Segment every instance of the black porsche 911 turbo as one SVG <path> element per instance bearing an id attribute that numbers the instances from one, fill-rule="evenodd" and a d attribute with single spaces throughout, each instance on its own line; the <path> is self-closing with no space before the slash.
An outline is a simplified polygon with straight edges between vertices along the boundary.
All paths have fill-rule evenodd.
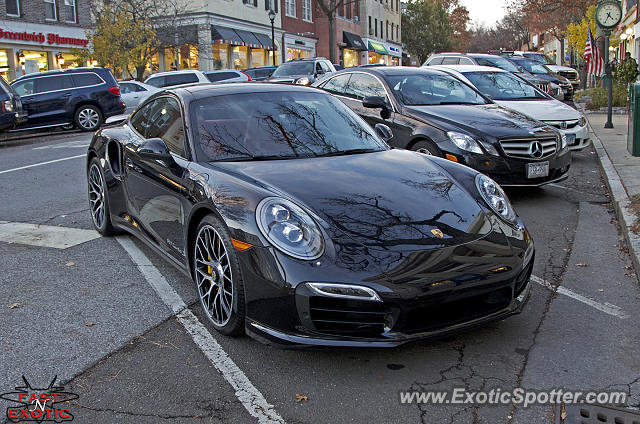
<path id="1" fill-rule="evenodd" d="M 125 122 L 101 129 L 94 135 L 87 156 L 88 194 L 94 226 L 105 236 L 123 230 L 148 243 L 194 280 L 202 307 L 212 326 L 223 334 L 234 335 L 245 332 L 263 342 L 284 345 L 391 346 L 413 340 L 442 335 L 518 314 L 531 293 L 529 283 L 534 257 L 534 243 L 500 187 L 493 180 L 465 166 L 412 151 L 391 149 L 383 139 L 392 135 L 382 124 L 374 130 L 335 97 L 313 88 L 255 83 L 183 86 L 152 95 Z"/>
<path id="2" fill-rule="evenodd" d="M 314 85 L 335 95 L 363 118 L 371 125 L 382 123 L 388 125 L 395 135 L 390 144 L 394 147 L 404 148 L 446 158 L 467 165 L 489 176 L 504 186 L 538 186 L 567 179 L 571 160 L 566 138 L 553 127 L 515 111 L 500 106 L 468 84 L 442 71 L 428 68 L 382 66 L 365 68 L 350 68 L 330 75 Z"/>

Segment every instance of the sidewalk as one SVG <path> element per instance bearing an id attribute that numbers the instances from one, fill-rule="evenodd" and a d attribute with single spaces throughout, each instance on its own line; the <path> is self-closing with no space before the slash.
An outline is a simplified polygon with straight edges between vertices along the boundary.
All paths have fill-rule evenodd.
<path id="1" fill-rule="evenodd" d="M 591 134 L 593 143 L 608 186 L 612 196 L 612 200 L 623 232 L 628 244 L 629 248 L 637 273 L 640 273 L 640 235 L 631 231 L 631 227 L 640 219 L 632 210 L 640 211 L 640 157 L 633 157 L 627 150 L 627 140 L 628 122 L 627 115 L 613 115 L 612 120 L 614 128 L 605 130 L 606 114 L 586 114 L 591 128 Z"/>

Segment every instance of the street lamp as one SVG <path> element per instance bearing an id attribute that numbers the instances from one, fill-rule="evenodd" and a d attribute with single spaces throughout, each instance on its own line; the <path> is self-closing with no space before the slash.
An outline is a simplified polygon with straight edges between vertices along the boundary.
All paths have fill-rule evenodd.
<path id="1" fill-rule="evenodd" d="M 276 14 L 275 13 L 271 8 L 268 13 L 268 16 L 271 23 L 272 41 L 272 54 L 273 66 L 276 66 L 276 58 L 275 39 L 274 22 Z"/>

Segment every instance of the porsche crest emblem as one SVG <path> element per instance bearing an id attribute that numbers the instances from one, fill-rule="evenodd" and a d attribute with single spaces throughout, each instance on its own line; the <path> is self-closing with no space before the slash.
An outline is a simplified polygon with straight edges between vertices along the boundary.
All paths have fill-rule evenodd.
<path id="1" fill-rule="evenodd" d="M 433 235 L 437 237 L 442 239 L 444 236 L 443 232 L 439 229 L 435 228 L 430 230 Z"/>

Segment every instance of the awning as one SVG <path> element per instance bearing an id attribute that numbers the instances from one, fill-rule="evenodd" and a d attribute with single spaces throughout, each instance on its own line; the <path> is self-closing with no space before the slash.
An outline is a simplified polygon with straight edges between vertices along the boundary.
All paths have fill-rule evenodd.
<path id="1" fill-rule="evenodd" d="M 363 41 L 360 36 L 343 30 L 343 41 L 348 48 L 352 48 L 358 50 L 367 50 Z"/>
<path id="2" fill-rule="evenodd" d="M 256 33 L 244 30 L 225 27 L 216 25 L 212 25 L 212 42 L 215 44 L 222 44 L 241 45 L 253 48 L 271 50 L 272 46 L 271 38 L 264 34 Z"/>
<path id="3" fill-rule="evenodd" d="M 372 41 L 368 41 L 368 50 L 371 51 L 381 54 L 386 55 L 389 53 L 383 44 Z"/>
<path id="4" fill-rule="evenodd" d="M 244 42 L 234 29 L 221 26 L 213 25 L 211 26 L 212 34 L 212 40 L 214 44 L 220 44 L 243 45 Z"/>

